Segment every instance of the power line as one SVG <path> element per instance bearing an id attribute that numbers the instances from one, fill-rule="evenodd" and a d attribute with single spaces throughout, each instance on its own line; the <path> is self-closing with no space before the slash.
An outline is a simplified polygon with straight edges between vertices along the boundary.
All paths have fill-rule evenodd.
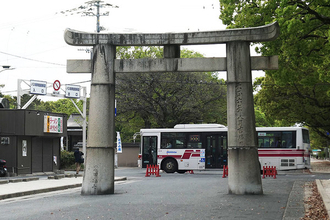
<path id="1" fill-rule="evenodd" d="M 51 62 L 38 60 L 34 59 L 21 56 L 8 53 L 0 51 L 0 53 L 11 56 L 16 57 L 22 59 L 28 60 L 36 62 L 44 63 L 54 65 L 63 66 L 67 66 L 64 64 L 60 64 Z"/>

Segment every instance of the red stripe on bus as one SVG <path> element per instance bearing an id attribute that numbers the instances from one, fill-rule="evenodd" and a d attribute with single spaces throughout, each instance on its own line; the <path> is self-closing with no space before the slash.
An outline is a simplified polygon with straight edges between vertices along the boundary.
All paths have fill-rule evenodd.
<path id="1" fill-rule="evenodd" d="M 266 149 L 268 150 L 264 149 L 258 149 L 258 151 L 266 152 L 270 151 L 283 152 L 299 151 L 304 151 L 306 150 L 302 150 L 290 149 L 277 149 L 279 150 L 273 149 L 268 149 L 270 150 Z"/>
<path id="2" fill-rule="evenodd" d="M 259 154 L 259 157 L 302 157 L 305 155 L 301 154 Z"/>
<path id="3" fill-rule="evenodd" d="M 176 159 L 180 159 L 181 157 L 181 155 L 157 155 L 158 160 L 159 159 L 163 159 L 167 157 L 171 157 Z"/>

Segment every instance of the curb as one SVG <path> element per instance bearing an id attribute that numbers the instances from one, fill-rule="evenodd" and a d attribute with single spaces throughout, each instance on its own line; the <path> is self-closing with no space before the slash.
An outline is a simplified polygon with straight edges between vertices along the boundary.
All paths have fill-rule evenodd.
<path id="1" fill-rule="evenodd" d="M 317 188 L 321 196 L 326 209 L 328 214 L 329 217 L 330 215 L 330 199 L 327 194 L 321 182 L 321 180 L 317 179 L 316 180 Z"/>
<path id="2" fill-rule="evenodd" d="M 82 185 L 80 182 L 79 184 L 75 184 L 63 186 L 48 188 L 44 189 L 34 190 L 22 192 L 13 193 L 9 194 L 3 195 L 0 196 L 0 200 L 1 200 L 18 197 L 26 196 L 30 195 L 43 193 L 55 191 L 68 189 L 72 188 L 81 187 Z"/>
<path id="3" fill-rule="evenodd" d="M 82 183 L 79 183 L 75 184 L 70 184 L 62 186 L 52 187 L 42 189 L 34 190 L 28 190 L 23 192 L 19 192 L 2 195 L 0 195 L 0 200 L 1 200 L 18 197 L 26 196 L 36 194 L 45 193 L 55 191 L 70 189 L 80 187 L 82 186 Z M 123 181 L 127 180 L 127 177 L 118 177 L 114 179 L 115 183 L 117 181 Z M 23 180 L 26 181 L 31 181 L 29 177 L 29 180 Z M 6 183 L 10 182 L 7 180 L 6 182 L 4 181 Z"/>

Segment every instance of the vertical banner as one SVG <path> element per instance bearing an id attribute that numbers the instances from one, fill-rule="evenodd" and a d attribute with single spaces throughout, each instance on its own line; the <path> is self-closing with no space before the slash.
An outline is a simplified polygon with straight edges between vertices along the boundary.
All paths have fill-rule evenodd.
<path id="1" fill-rule="evenodd" d="M 117 132 L 117 153 L 122 153 L 122 145 L 120 136 L 120 132 Z"/>
<path id="2" fill-rule="evenodd" d="M 117 102 L 115 98 L 115 117 L 117 113 Z"/>

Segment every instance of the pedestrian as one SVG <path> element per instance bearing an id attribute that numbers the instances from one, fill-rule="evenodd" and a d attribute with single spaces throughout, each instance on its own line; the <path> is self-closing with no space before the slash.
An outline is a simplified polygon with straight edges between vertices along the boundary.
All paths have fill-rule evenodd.
<path id="1" fill-rule="evenodd" d="M 78 150 L 80 149 L 77 147 L 74 152 L 75 161 L 76 169 L 76 174 L 79 174 L 80 169 L 81 165 L 81 163 L 85 162 L 84 161 L 84 158 L 81 156 L 85 154 L 84 153 Z"/>

